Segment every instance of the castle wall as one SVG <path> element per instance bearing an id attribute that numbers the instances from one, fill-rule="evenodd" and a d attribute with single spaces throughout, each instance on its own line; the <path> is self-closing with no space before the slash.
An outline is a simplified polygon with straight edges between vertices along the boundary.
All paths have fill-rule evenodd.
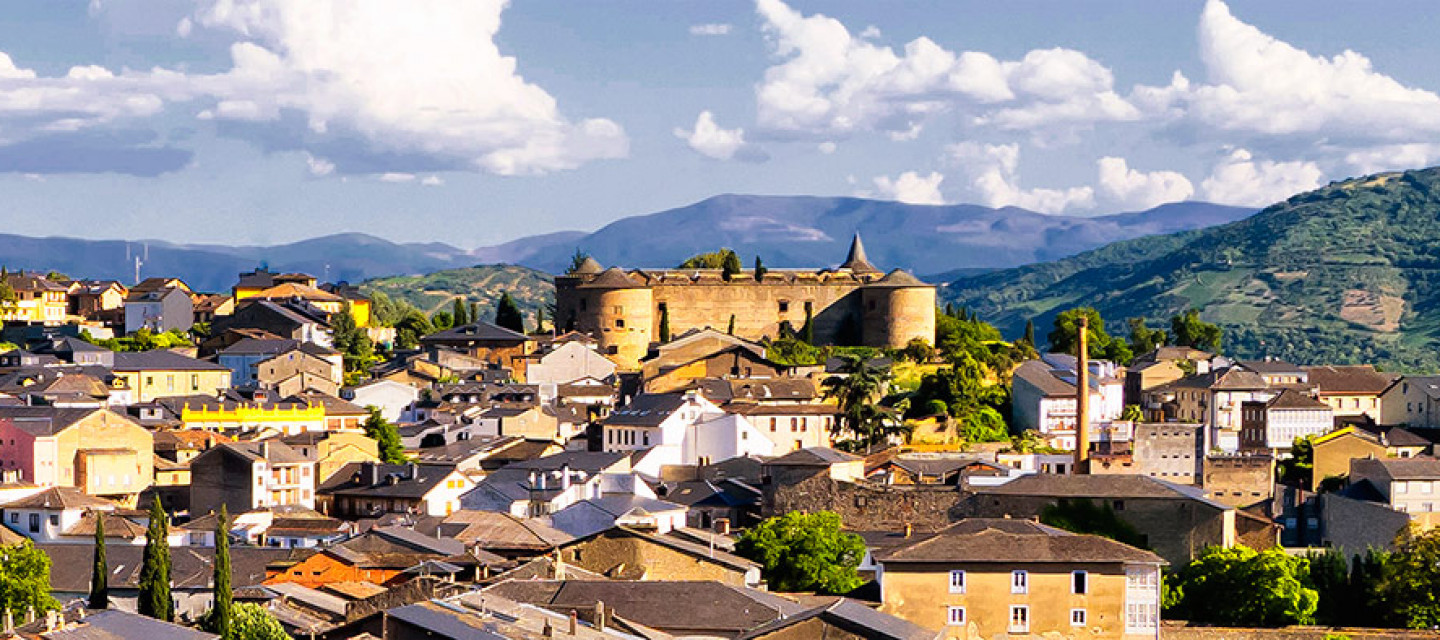
<path id="1" fill-rule="evenodd" d="M 936 293 L 933 287 L 868 287 L 862 290 L 864 345 L 875 347 L 903 348 L 911 339 L 920 338 L 933 345 L 935 341 L 935 321 Z"/>
<path id="2" fill-rule="evenodd" d="M 813 283 L 756 282 L 751 277 L 743 281 L 685 284 L 661 284 L 653 287 L 657 310 L 654 315 L 654 335 L 658 335 L 660 315 L 658 307 L 663 304 L 668 310 L 671 335 L 678 335 L 690 329 L 709 327 L 722 331 L 726 330 L 731 314 L 735 316 L 735 336 L 751 340 L 778 337 L 781 323 L 787 320 L 794 331 L 800 332 L 805 323 L 807 302 L 811 308 L 816 342 L 833 343 L 841 341 L 843 319 L 848 313 L 858 326 L 859 301 L 856 292 L 861 283 L 853 280 Z"/>
<path id="3" fill-rule="evenodd" d="M 650 342 L 656 338 L 654 303 L 651 290 L 640 288 L 588 291 L 584 292 L 588 306 L 594 311 L 589 315 L 583 313 L 578 317 L 583 320 L 576 327 L 589 332 L 597 338 L 602 353 L 612 353 L 627 362 L 636 362 L 647 353 Z M 594 324 L 587 327 L 586 318 L 593 319 Z"/>

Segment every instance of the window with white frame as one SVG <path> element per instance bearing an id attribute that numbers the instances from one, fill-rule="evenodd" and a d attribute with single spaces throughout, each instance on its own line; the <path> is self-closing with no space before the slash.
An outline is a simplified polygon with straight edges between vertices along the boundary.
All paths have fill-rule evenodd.
<path id="1" fill-rule="evenodd" d="M 1028 593 L 1028 572 L 1021 570 L 1012 571 L 1011 594 L 1024 594 Z"/>
<path id="2" fill-rule="evenodd" d="M 1126 572 L 1127 579 L 1125 616 L 1126 633 L 1144 633 L 1153 632 L 1158 627 L 1160 614 L 1159 610 L 1160 596 L 1159 569 L 1154 567 L 1130 567 Z"/>
<path id="3" fill-rule="evenodd" d="M 1070 617 L 1071 626 L 1076 627 L 1084 627 L 1087 623 L 1087 615 L 1085 609 L 1072 609 Z"/>
<path id="4" fill-rule="evenodd" d="M 964 625 L 966 622 L 966 613 L 964 607 L 956 606 L 949 606 L 947 613 L 947 624 L 953 626 Z"/>
<path id="5" fill-rule="evenodd" d="M 963 570 L 950 570 L 949 592 L 953 594 L 961 594 L 965 593 L 966 579 L 966 572 Z"/>
<path id="6" fill-rule="evenodd" d="M 1010 615 L 1008 629 L 1009 633 L 1028 633 L 1029 629 L 1029 625 L 1028 606 L 1022 605 L 1012 605 L 1010 608 Z"/>

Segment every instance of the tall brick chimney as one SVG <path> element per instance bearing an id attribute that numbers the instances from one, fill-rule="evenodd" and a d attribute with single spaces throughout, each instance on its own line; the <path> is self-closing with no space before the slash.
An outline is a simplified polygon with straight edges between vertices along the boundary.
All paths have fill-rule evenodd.
<path id="1" fill-rule="evenodd" d="M 1072 474 L 1081 474 L 1088 473 L 1089 445 L 1089 382 L 1088 359 L 1088 318 L 1083 315 L 1079 317 L 1076 362 L 1076 439 Z"/>

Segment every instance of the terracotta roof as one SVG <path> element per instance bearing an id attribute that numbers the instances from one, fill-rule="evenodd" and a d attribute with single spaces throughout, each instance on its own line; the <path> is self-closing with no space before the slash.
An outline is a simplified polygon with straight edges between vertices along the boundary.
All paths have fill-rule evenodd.
<path id="1" fill-rule="evenodd" d="M 4 505 L 8 509 L 53 509 L 51 510 L 92 508 L 113 509 L 118 505 L 110 501 L 91 496 L 73 487 L 58 486 L 49 488 L 39 492 Z"/>
<path id="2" fill-rule="evenodd" d="M 287 282 L 267 288 L 257 293 L 252 297 L 266 299 L 286 299 L 297 298 L 310 301 L 327 302 L 340 302 L 344 300 L 341 296 L 313 287 L 299 283 Z"/>
<path id="3" fill-rule="evenodd" d="M 350 600 L 360 600 L 389 591 L 384 587 L 367 581 L 343 581 L 330 583 L 321 586 L 321 591 L 328 591 Z"/>
<path id="4" fill-rule="evenodd" d="M 810 447 L 791 452 L 766 462 L 767 465 L 792 466 L 830 466 L 834 464 L 859 461 L 864 458 L 826 447 Z"/>
<path id="5" fill-rule="evenodd" d="M 67 536 L 79 536 L 93 538 L 96 530 L 97 515 L 104 518 L 105 538 L 133 539 L 146 536 L 147 528 L 126 518 L 110 513 L 89 511 L 82 515 L 81 519 L 63 533 Z"/>
<path id="6" fill-rule="evenodd" d="M 640 288 L 644 286 L 620 269 L 616 267 L 611 267 L 593 279 L 577 287 L 579 288 L 610 289 Z"/>
<path id="7" fill-rule="evenodd" d="M 526 550 L 544 552 L 573 540 L 573 536 L 548 526 L 535 519 L 521 518 L 506 513 L 486 511 L 462 510 L 448 515 L 441 524 L 441 533 L 471 546 L 477 546 L 482 549 L 505 550 Z"/>
<path id="8" fill-rule="evenodd" d="M 1334 366 L 1328 365 L 1307 367 L 1309 382 L 1319 387 L 1321 394 L 1378 394 L 1386 390 L 1398 377 L 1394 374 L 1389 374 L 1376 371 L 1372 365 Z"/>
<path id="9" fill-rule="evenodd" d="M 1153 553 L 1100 536 L 1076 534 L 1028 520 L 1002 519 L 967 519 L 912 543 L 887 549 L 877 554 L 876 559 L 882 563 L 1062 563 L 1131 563 L 1164 564 L 1164 560 Z"/>

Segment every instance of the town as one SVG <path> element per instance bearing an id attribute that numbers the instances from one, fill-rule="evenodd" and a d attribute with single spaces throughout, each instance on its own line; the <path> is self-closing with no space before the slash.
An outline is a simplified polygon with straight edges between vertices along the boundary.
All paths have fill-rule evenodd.
<path id="1" fill-rule="evenodd" d="M 1276 627 L 1323 629 L 1430 626 L 1427 583 L 1440 539 L 1440 460 L 1431 456 L 1440 430 L 1440 377 L 1390 374 L 1376 368 L 1227 358 L 1221 329 L 1188 312 L 1159 329 L 1131 320 L 1128 335 L 1111 335 L 1093 308 L 1061 312 L 1043 343 L 1032 326 L 1010 341 L 969 310 L 937 305 L 935 286 L 871 263 L 858 234 L 843 261 L 811 269 L 748 269 L 727 249 L 666 269 L 607 267 L 579 252 L 557 282 L 554 306 L 527 314 L 505 293 L 490 318 L 464 298 L 432 315 L 303 273 L 241 272 L 229 292 L 196 292 L 179 278 L 151 277 L 130 285 L 33 272 L 4 273 L 0 291 L 6 349 L 0 356 L 0 570 L 6 633 L 60 640 L 103 630 L 114 637 L 373 638 L 967 638 L 1023 635 L 1086 638 L 1198 638 L 1213 630 Z"/>

